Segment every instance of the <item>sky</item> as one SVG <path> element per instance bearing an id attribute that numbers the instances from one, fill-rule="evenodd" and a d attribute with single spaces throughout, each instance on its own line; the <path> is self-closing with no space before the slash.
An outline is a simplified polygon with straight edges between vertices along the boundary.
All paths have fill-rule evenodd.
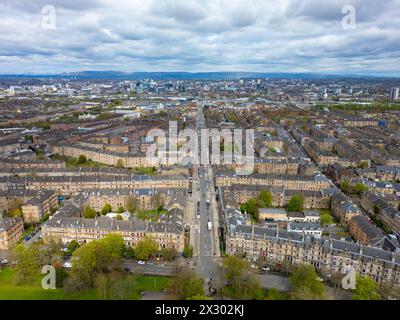
<path id="1" fill-rule="evenodd" d="M 362 74 L 400 76 L 400 0 L 192 0 L 0 0 L 0 74 L 15 74 L 26 73 L 45 74 L 91 70 L 108 70 L 132 72 L 149 71 L 219 72 L 224 71 L 312 73 L 333 74 Z M 342 20 L 352 16 L 352 12 L 341 10 L 346 5 L 353 6 L 355 19 L 349 20 L 354 28 L 343 27 Z"/>

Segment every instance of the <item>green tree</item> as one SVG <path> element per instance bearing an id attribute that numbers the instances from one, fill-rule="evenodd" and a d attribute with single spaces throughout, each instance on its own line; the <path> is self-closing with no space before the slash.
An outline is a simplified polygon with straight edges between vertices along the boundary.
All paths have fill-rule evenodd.
<path id="1" fill-rule="evenodd" d="M 96 275 L 95 282 L 95 286 L 98 299 L 103 300 L 125 300 L 130 298 L 134 292 L 135 281 L 130 277 L 126 276 L 120 272 L 115 271 L 109 274 L 105 274 L 103 273 Z"/>
<path id="2" fill-rule="evenodd" d="M 193 256 L 193 247 L 189 244 L 184 247 L 184 251 L 183 253 L 185 258 L 189 259 L 190 258 Z"/>
<path id="3" fill-rule="evenodd" d="M 350 191 L 350 184 L 348 180 L 347 179 L 341 182 L 341 188 L 344 193 L 348 194 Z"/>
<path id="4" fill-rule="evenodd" d="M 294 268 L 292 275 L 290 277 L 290 283 L 292 290 L 292 295 L 295 299 L 304 300 L 319 300 L 324 299 L 326 295 L 325 291 L 326 291 L 325 285 L 321 282 L 319 280 L 317 273 L 312 265 L 305 264 L 301 264 Z"/>
<path id="5" fill-rule="evenodd" d="M 374 280 L 367 276 L 366 277 L 362 277 L 359 275 L 357 275 L 356 282 L 356 288 L 354 291 L 352 296 L 352 300 L 382 300 L 382 296 L 378 293 L 379 287 L 377 283 Z"/>
<path id="6" fill-rule="evenodd" d="M 135 258 L 135 252 L 132 246 L 128 245 L 127 247 L 126 245 L 123 251 L 123 257 L 126 259 L 131 260 Z"/>
<path id="7" fill-rule="evenodd" d="M 125 166 L 124 161 L 121 159 L 119 159 L 116 164 L 116 168 L 123 169 Z"/>
<path id="8" fill-rule="evenodd" d="M 78 159 L 77 164 L 83 164 L 87 162 L 87 159 L 85 155 L 80 155 Z"/>
<path id="9" fill-rule="evenodd" d="M 125 246 L 122 236 L 114 234 L 110 234 L 102 239 L 90 242 L 83 245 L 74 252 L 72 258 L 73 266 L 71 272 L 71 278 L 80 284 L 76 288 L 93 285 L 96 275 L 102 273 L 107 273 L 121 268 L 123 251 Z"/>
<path id="10" fill-rule="evenodd" d="M 354 191 L 357 195 L 361 195 L 365 192 L 366 188 L 366 186 L 362 183 L 360 182 L 355 185 Z"/>
<path id="11" fill-rule="evenodd" d="M 260 295 L 260 285 L 258 280 L 255 276 L 250 267 L 248 262 L 244 260 L 237 256 L 230 256 L 224 259 L 224 274 L 227 285 L 224 289 L 224 293 L 228 296 L 238 299 L 254 299 Z"/>
<path id="12" fill-rule="evenodd" d="M 177 268 L 175 273 L 170 282 L 169 286 L 168 291 L 175 295 L 179 300 L 185 300 L 192 299 L 198 296 L 204 296 L 204 280 L 200 277 L 192 270 L 186 267 Z"/>
<path id="13" fill-rule="evenodd" d="M 151 255 L 155 255 L 156 254 L 158 250 L 158 246 L 156 242 L 153 238 L 149 236 L 145 236 L 143 239 L 138 242 L 134 249 L 136 257 L 141 260 L 148 260 Z"/>
<path id="14" fill-rule="evenodd" d="M 267 207 L 271 207 L 273 202 L 273 197 L 272 193 L 266 190 L 262 190 L 259 195 L 258 198 L 261 202 L 262 201 L 266 208 Z"/>
<path id="15" fill-rule="evenodd" d="M 139 202 L 137 198 L 131 196 L 127 198 L 126 204 L 126 208 L 129 212 L 133 214 L 137 210 L 139 209 Z"/>
<path id="16" fill-rule="evenodd" d="M 162 257 L 167 261 L 171 261 L 175 259 L 177 256 L 177 251 L 173 248 L 163 248 L 160 253 L 161 253 Z"/>
<path id="17" fill-rule="evenodd" d="M 368 161 L 363 161 L 359 163 L 358 167 L 362 169 L 364 169 L 368 168 L 369 164 Z"/>
<path id="18" fill-rule="evenodd" d="M 79 248 L 80 245 L 79 244 L 76 240 L 73 240 L 68 244 L 67 249 L 66 255 L 69 256 L 71 256 L 74 252 L 75 250 Z"/>
<path id="19" fill-rule="evenodd" d="M 92 208 L 88 205 L 84 207 L 83 212 L 83 217 L 88 219 L 92 219 L 96 218 L 97 214 L 96 210 Z"/>
<path id="20" fill-rule="evenodd" d="M 289 199 L 287 210 L 290 212 L 298 212 L 302 211 L 304 203 L 304 199 L 302 195 L 294 195 Z"/>
<path id="21" fill-rule="evenodd" d="M 105 204 L 103 208 L 102 209 L 101 213 L 102 215 L 106 215 L 112 211 L 112 208 L 110 204 Z"/>
<path id="22" fill-rule="evenodd" d="M 23 215 L 22 210 L 22 205 L 23 203 L 21 199 L 16 197 L 14 197 L 10 199 L 8 204 L 10 216 L 15 217 L 20 217 Z"/>
<path id="23" fill-rule="evenodd" d="M 40 265 L 40 255 L 39 250 L 37 245 L 35 244 L 28 246 L 22 245 L 24 244 L 19 244 L 14 248 L 13 253 L 13 260 L 16 261 L 15 268 L 15 280 L 17 284 L 21 284 L 26 283 L 39 273 Z"/>
<path id="24" fill-rule="evenodd" d="M 118 208 L 117 213 L 121 214 L 125 212 L 125 208 L 122 206 Z"/>
<path id="25" fill-rule="evenodd" d="M 150 200 L 153 205 L 153 208 L 160 209 L 162 209 L 164 205 L 164 202 L 162 196 L 159 194 L 153 194 Z"/>
<path id="26" fill-rule="evenodd" d="M 53 239 L 49 239 L 51 240 L 47 242 L 45 246 L 42 246 L 39 250 L 41 263 L 45 265 L 53 265 L 58 262 L 62 262 L 62 257 L 61 248 L 62 250 L 61 242 Z"/>
<path id="27" fill-rule="evenodd" d="M 23 213 L 21 208 L 15 208 L 11 210 L 10 211 L 10 215 L 13 217 L 22 217 L 23 215 Z"/>
<path id="28" fill-rule="evenodd" d="M 258 220 L 259 206 L 258 200 L 253 198 L 251 199 L 250 199 L 245 203 L 241 205 L 241 210 L 244 214 L 245 212 L 248 214 L 252 216 L 257 220 Z"/>

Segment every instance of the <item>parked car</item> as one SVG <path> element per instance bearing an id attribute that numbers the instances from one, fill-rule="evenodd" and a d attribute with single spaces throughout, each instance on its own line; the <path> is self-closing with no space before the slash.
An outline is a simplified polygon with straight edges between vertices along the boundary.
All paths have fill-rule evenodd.
<path id="1" fill-rule="evenodd" d="M 6 258 L 2 258 L 1 260 L 1 264 L 5 264 L 3 265 L 8 264 L 8 260 Z"/>
<path id="2" fill-rule="evenodd" d="M 144 265 L 147 264 L 143 261 L 138 261 L 138 264 L 140 265 Z"/>
<path id="3" fill-rule="evenodd" d="M 270 268 L 268 267 L 264 267 L 263 266 L 262 271 L 269 272 L 270 270 Z"/>

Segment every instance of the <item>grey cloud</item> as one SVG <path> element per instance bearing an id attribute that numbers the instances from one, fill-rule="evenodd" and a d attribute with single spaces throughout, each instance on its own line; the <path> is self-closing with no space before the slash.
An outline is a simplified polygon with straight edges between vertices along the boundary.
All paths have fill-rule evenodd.
<path id="1" fill-rule="evenodd" d="M 400 48 L 399 21 L 395 19 L 400 13 L 400 0 L 387 1 L 383 4 L 378 0 L 340 0 L 336 1 L 320 0 L 301 1 L 297 0 L 265 1 L 259 0 L 240 1 L 236 0 L 163 0 L 147 0 L 49 1 L 21 1 L 16 4 L 12 1 L 6 0 L 0 4 L 0 73 L 6 73 L 12 70 L 35 70 L 39 72 L 61 72 L 66 70 L 99 69 L 111 69 L 127 71 L 155 71 L 159 70 L 206 71 L 240 70 L 245 71 L 312 71 L 365 72 L 369 71 L 394 72 L 393 66 L 398 66 Z M 57 30 L 45 30 L 40 27 L 40 6 L 46 4 L 56 5 L 57 10 Z M 357 29 L 344 31 L 341 26 L 341 6 L 349 2 L 355 5 L 357 12 Z"/>

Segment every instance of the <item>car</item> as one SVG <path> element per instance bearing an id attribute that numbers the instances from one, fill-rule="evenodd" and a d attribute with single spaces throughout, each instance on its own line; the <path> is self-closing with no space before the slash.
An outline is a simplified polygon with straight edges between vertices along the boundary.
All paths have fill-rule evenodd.
<path id="1" fill-rule="evenodd" d="M 8 264 L 8 260 L 6 258 L 2 258 L 1 260 L 1 264 Z"/>
<path id="2" fill-rule="evenodd" d="M 267 272 L 271 270 L 270 269 L 269 267 L 263 267 L 262 270 L 263 271 Z"/>
<path id="3" fill-rule="evenodd" d="M 64 268 L 68 269 L 72 268 L 72 263 L 68 261 L 66 261 L 63 265 Z"/>
<path id="4" fill-rule="evenodd" d="M 138 264 L 140 265 L 144 265 L 147 264 L 143 261 L 138 261 Z"/>

